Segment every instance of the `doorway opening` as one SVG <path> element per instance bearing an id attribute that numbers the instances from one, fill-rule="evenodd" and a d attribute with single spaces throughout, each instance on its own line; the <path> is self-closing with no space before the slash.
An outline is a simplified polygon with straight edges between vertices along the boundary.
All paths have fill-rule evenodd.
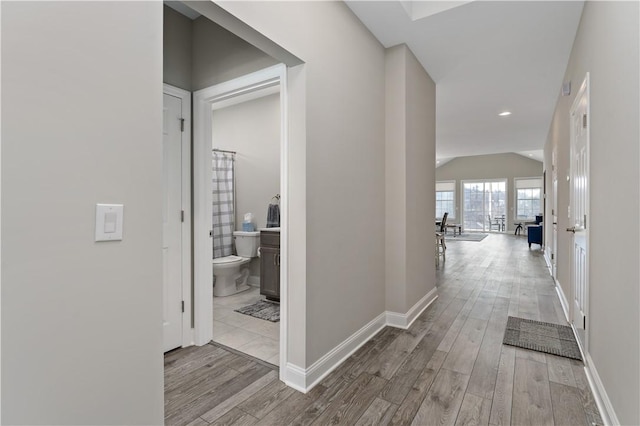
<path id="1" fill-rule="evenodd" d="M 279 360 L 279 379 L 297 389 L 306 389 L 300 373 L 304 364 L 304 351 L 297 350 L 306 343 L 306 329 L 291 323 L 303 324 L 306 288 L 306 165 L 306 67 L 301 59 L 254 29 L 226 13 L 224 9 L 212 2 L 165 2 L 164 15 L 164 81 L 183 88 L 192 93 L 191 184 L 191 256 L 190 305 L 185 299 L 185 311 L 191 342 L 182 346 L 209 344 L 213 337 L 213 299 L 212 182 L 212 124 L 214 107 L 231 107 L 240 100 L 247 100 L 264 90 L 274 90 L 280 102 L 280 179 L 279 202 L 281 227 L 279 255 L 269 257 L 276 262 L 276 275 L 280 281 Z M 252 210 L 238 207 L 238 213 L 243 214 Z M 251 213 L 261 216 L 265 213 L 259 209 Z M 263 210 L 270 201 L 261 200 Z M 289 133 L 296 144 L 289 144 Z"/>
<path id="2" fill-rule="evenodd" d="M 279 365 L 280 266 L 280 182 L 281 108 L 279 84 L 274 81 L 249 92 L 211 102 L 211 126 L 212 176 L 210 192 L 212 196 L 213 300 L 212 340 L 217 343 L 275 365 Z"/>
<path id="3" fill-rule="evenodd" d="M 285 65 L 277 65 L 194 92 L 194 161 L 193 166 L 194 186 L 194 323 L 196 344 L 201 345 L 217 339 L 223 344 L 274 364 L 285 366 L 287 277 L 286 272 L 287 254 L 287 160 L 286 155 L 288 143 L 287 135 L 286 70 Z M 221 241 L 212 220 L 215 215 L 225 214 L 234 224 L 228 227 L 226 238 L 230 244 L 233 240 L 238 255 L 238 239 L 258 239 L 260 247 L 266 246 L 264 233 L 273 235 L 278 227 L 279 257 L 275 265 L 279 277 L 280 321 L 272 325 L 264 320 L 256 320 L 234 311 L 241 305 L 245 306 L 261 300 L 265 292 L 251 287 L 239 292 L 239 286 L 250 283 L 250 277 L 258 275 L 262 289 L 265 263 L 264 259 L 253 259 L 253 271 L 250 266 L 232 277 L 233 294 L 216 294 L 214 282 L 215 257 L 224 258 L 230 253 L 219 251 L 215 241 Z M 255 108 L 276 103 L 279 133 L 276 146 L 269 151 L 276 151 L 277 183 L 267 182 L 257 175 L 248 173 L 248 168 L 264 166 L 267 154 L 254 158 L 241 146 L 247 142 L 238 132 L 238 123 L 233 123 L 232 116 L 242 108 Z M 212 188 L 214 181 L 221 178 L 213 165 L 212 154 L 226 157 L 228 163 L 238 166 L 237 173 L 221 177 L 229 184 L 238 183 L 237 190 L 227 188 L 228 195 L 238 194 L 241 187 L 244 193 L 261 194 L 242 199 L 238 196 L 237 203 L 226 203 L 229 207 L 223 212 L 220 203 L 224 202 Z M 277 194 L 280 213 L 280 226 L 267 228 L 267 210 Z M 255 212 L 246 210 L 254 210 L 261 218 L 245 221 L 245 214 Z M 241 230 L 245 223 L 254 225 L 259 231 Z M 221 277 L 215 276 L 216 287 L 221 285 Z M 237 145 L 231 141 L 238 136 Z M 251 179 L 263 181 L 250 183 Z M 258 339 L 251 337 L 255 334 L 259 335 Z M 236 209 L 232 214 L 227 209 Z"/>

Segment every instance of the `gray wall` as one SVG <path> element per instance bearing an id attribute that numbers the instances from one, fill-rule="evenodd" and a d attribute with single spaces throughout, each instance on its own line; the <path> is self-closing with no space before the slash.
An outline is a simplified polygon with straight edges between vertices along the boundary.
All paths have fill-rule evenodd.
<path id="1" fill-rule="evenodd" d="M 448 162 L 436 169 L 436 181 L 456 181 L 456 216 L 452 222 L 462 223 L 461 187 L 461 180 L 507 179 L 507 221 L 509 230 L 513 229 L 515 211 L 514 203 L 515 199 L 514 184 L 514 178 L 523 177 L 543 177 L 543 163 L 514 153 L 499 154 L 464 157 L 459 157 Z"/>
<path id="2" fill-rule="evenodd" d="M 435 209 L 435 171 L 432 165 L 435 154 L 435 84 L 405 44 L 386 49 L 385 59 L 386 79 L 385 179 L 386 204 L 385 209 L 386 233 L 385 245 L 386 255 L 385 263 L 386 309 L 393 312 L 405 313 L 426 294 L 435 287 L 435 262 L 425 262 L 424 258 L 434 258 L 434 244 L 426 246 L 425 242 L 433 238 L 433 223 L 424 219 Z"/>
<path id="3" fill-rule="evenodd" d="M 162 43 L 162 5 L 157 2 L 2 2 L 2 298 L 2 424 L 162 424 L 163 404 L 161 215 Z M 124 203 L 124 240 L 117 242 L 94 242 L 95 203 Z"/>
<path id="4" fill-rule="evenodd" d="M 303 139 L 292 137 L 292 155 L 304 154 L 306 158 L 292 169 L 291 185 L 306 184 L 305 206 L 300 206 L 293 196 L 305 192 L 296 188 L 290 198 L 295 210 L 306 215 L 306 224 L 303 230 L 293 229 L 304 221 L 299 217 L 290 229 L 293 238 L 306 238 L 306 270 L 303 279 L 289 283 L 295 293 L 302 287 L 307 291 L 296 293 L 306 298 L 306 339 L 290 353 L 290 360 L 300 366 L 309 366 L 385 310 L 384 257 L 384 118 L 384 49 L 342 2 L 225 2 L 220 5 L 229 12 L 305 61 L 304 70 L 295 70 L 293 86 L 299 88 L 306 100 L 303 110 L 291 108 L 291 112 L 298 115 L 291 123 L 299 123 L 298 117 L 306 118 Z"/>
<path id="5" fill-rule="evenodd" d="M 406 297 L 407 270 L 406 266 L 407 248 L 406 239 L 407 220 L 406 213 L 407 198 L 406 189 L 406 53 L 407 48 L 404 44 L 387 49 L 385 53 L 385 99 L 386 103 L 385 120 L 385 233 L 385 279 L 386 309 L 393 312 L 404 312 Z"/>
<path id="6" fill-rule="evenodd" d="M 192 91 L 192 39 L 193 25 L 191 19 L 164 5 L 163 10 L 164 23 L 163 28 L 163 81 L 168 84 L 188 91 Z"/>
<path id="7" fill-rule="evenodd" d="M 436 140 L 436 85 L 409 49 L 406 56 L 407 83 L 406 90 L 407 107 L 406 111 L 407 141 L 407 197 L 410 201 L 407 206 L 407 296 L 405 312 L 435 287 L 435 262 L 428 261 L 435 257 L 430 255 L 431 251 L 427 247 L 436 247 L 427 243 L 434 240 L 433 226 L 429 220 L 431 212 L 435 212 L 435 168 L 434 164 Z"/>
<path id="8" fill-rule="evenodd" d="M 205 17 L 202 16 L 193 21 L 192 70 L 191 80 L 192 84 L 192 90 L 195 91 L 275 65 L 279 62 L 263 52 Z"/>
<path id="9" fill-rule="evenodd" d="M 241 231 L 244 214 L 250 211 L 254 216 L 254 222 L 258 228 L 266 226 L 267 210 L 271 198 L 280 192 L 280 94 L 277 93 L 214 111 L 212 122 L 213 147 L 237 152 L 235 165 L 236 177 L 236 229 Z M 260 276 L 259 259 L 254 259 L 251 264 L 251 276 Z"/>
<path id="10" fill-rule="evenodd" d="M 164 39 L 163 48 L 164 82 L 191 91 L 195 91 L 275 65 L 278 61 L 242 39 L 203 16 L 193 20 L 164 5 Z"/>
<path id="11" fill-rule="evenodd" d="M 571 239 L 569 234 L 562 230 L 569 226 L 566 213 L 569 202 L 569 186 L 565 178 L 569 170 L 569 110 L 586 73 L 590 73 L 591 142 L 590 147 L 590 264 L 589 275 L 590 295 L 588 327 L 589 353 L 621 424 L 640 424 L 639 400 L 640 396 L 640 338 L 638 331 L 640 317 L 638 260 L 640 256 L 638 227 L 633 225 L 640 216 L 638 196 L 638 183 L 640 179 L 639 146 L 640 131 L 638 121 L 640 115 L 639 96 L 639 6 L 637 2 L 586 2 L 564 80 L 572 82 L 572 94 L 568 97 L 559 97 L 545 150 L 548 170 L 553 149 L 558 151 L 559 200 L 558 233 L 559 282 L 564 293 L 570 299 L 570 279 Z M 610 226 L 618 212 L 633 219 L 630 226 Z"/>

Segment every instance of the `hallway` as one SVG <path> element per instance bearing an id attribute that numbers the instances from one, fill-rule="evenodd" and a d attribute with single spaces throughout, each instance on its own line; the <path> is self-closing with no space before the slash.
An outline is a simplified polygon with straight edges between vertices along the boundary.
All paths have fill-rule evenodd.
<path id="1" fill-rule="evenodd" d="M 508 315 L 549 322 L 565 324 L 563 313 L 541 252 L 528 247 L 525 237 L 492 234 L 481 242 L 454 241 L 451 237 L 447 239 L 447 259 L 437 272 L 439 298 L 405 331 L 387 326 L 305 396 L 278 382 L 276 372 L 265 366 L 209 345 L 175 351 L 165 356 L 165 418 L 167 424 L 313 424 L 411 424 L 420 425 L 443 424 L 524 424 L 549 425 L 602 424 L 581 363 L 564 358 L 501 345 Z"/>

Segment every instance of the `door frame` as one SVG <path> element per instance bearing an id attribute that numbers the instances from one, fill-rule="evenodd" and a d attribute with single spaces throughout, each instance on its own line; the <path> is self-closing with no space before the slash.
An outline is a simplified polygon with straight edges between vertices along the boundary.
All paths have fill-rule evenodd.
<path id="1" fill-rule="evenodd" d="M 460 222 L 463 229 L 465 229 L 464 222 L 465 218 L 464 197 L 464 183 L 483 183 L 483 188 L 485 183 L 501 182 L 505 182 L 505 230 L 497 233 L 505 234 L 509 232 L 508 225 L 508 219 L 509 215 L 508 211 L 509 203 L 508 194 L 509 182 L 509 178 L 503 178 L 485 179 L 479 178 L 481 179 L 465 179 L 460 181 Z M 469 230 L 472 232 L 487 232 L 492 233 L 491 229 L 486 231 L 485 224 L 487 212 L 483 208 L 483 228 L 481 231 L 475 230 Z M 484 198 L 483 200 L 483 206 L 484 204 Z"/>
<path id="2" fill-rule="evenodd" d="M 575 281 L 573 277 L 575 233 L 571 237 L 571 283 L 569 307 L 570 319 L 570 324 L 576 336 L 576 340 L 584 356 L 588 353 L 589 342 L 590 318 L 589 312 L 590 294 L 589 288 L 590 276 L 589 270 L 590 262 L 590 184 L 591 177 L 590 172 L 590 77 L 589 72 L 587 72 L 569 111 L 570 149 L 570 176 L 570 209 L 569 220 L 572 221 L 573 189 L 573 175 L 575 166 L 574 139 L 575 137 L 572 118 L 578 106 L 582 96 L 586 96 L 586 120 L 587 124 L 586 141 L 586 175 L 587 173 L 585 212 L 586 217 L 584 233 L 585 231 L 586 262 L 587 264 L 585 276 L 584 314 L 585 318 L 584 329 L 584 342 L 581 342 L 579 338 L 573 322 L 575 313 Z M 576 224 L 569 222 L 569 225 L 573 226 Z"/>
<path id="3" fill-rule="evenodd" d="M 194 334 L 192 326 L 192 278 L 191 255 L 191 209 L 191 105 L 191 93 L 180 88 L 163 83 L 163 93 L 182 99 L 182 117 L 184 120 L 183 142 L 181 151 L 182 159 L 181 187 L 182 191 L 181 200 L 181 207 L 184 212 L 184 217 L 181 228 L 182 250 L 182 299 L 184 303 L 184 310 L 182 314 L 182 347 L 190 346 L 194 344 Z"/>
<path id="4" fill-rule="evenodd" d="M 194 213 L 193 219 L 194 237 L 194 320 L 195 344 L 200 346 L 209 343 L 213 336 L 212 326 L 213 318 L 213 274 L 211 261 L 213 254 L 210 234 L 212 213 L 210 184 L 212 175 L 211 167 L 212 113 L 214 105 L 240 103 L 263 95 L 259 93 L 279 86 L 281 131 L 280 152 L 281 261 L 280 302 L 280 334 L 279 341 L 280 375 L 282 379 L 287 364 L 288 286 L 288 220 L 289 216 L 288 177 L 289 166 L 288 151 L 289 144 L 288 127 L 287 68 L 283 63 L 247 75 L 194 92 L 193 102 L 194 114 L 193 165 Z"/>

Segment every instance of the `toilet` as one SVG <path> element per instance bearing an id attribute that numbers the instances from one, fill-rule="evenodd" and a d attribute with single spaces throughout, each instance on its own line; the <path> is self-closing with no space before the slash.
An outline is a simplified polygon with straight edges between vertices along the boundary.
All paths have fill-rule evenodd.
<path id="1" fill-rule="evenodd" d="M 247 283 L 250 272 L 248 268 L 241 268 L 241 266 L 248 264 L 252 258 L 257 257 L 257 252 L 259 244 L 260 231 L 250 232 L 234 231 L 235 246 L 237 255 L 234 255 L 213 259 L 213 268 L 214 282 L 213 293 L 215 297 L 220 297 L 232 295 L 248 289 L 249 287 Z"/>

